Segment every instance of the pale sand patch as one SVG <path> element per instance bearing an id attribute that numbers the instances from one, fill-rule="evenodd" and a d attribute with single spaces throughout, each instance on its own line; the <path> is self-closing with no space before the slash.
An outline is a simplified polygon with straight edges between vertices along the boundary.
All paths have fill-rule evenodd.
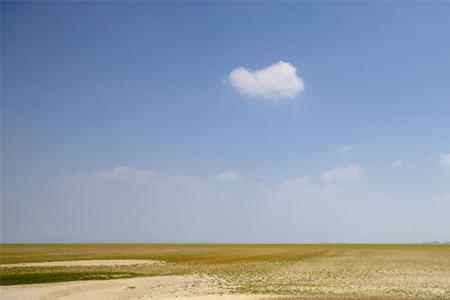
<path id="1" fill-rule="evenodd" d="M 160 299 L 169 300 L 262 300 L 274 298 L 274 296 L 268 296 L 248 295 L 226 294 L 216 295 L 212 294 L 210 295 L 198 296 L 176 297 L 162 298 Z"/>
<path id="2" fill-rule="evenodd" d="M 184 276 L 161 276 L 111 280 L 101 281 L 86 281 L 40 284 L 9 286 L 0 286 L 0 300 L 8 300 L 101 300 L 105 299 L 112 300 L 138 300 L 163 299 L 170 300 L 174 299 L 197 300 L 252 300 L 261 299 L 261 296 L 243 295 L 229 295 L 226 290 L 220 287 L 220 279 L 208 276 L 192 275 Z"/>
<path id="3" fill-rule="evenodd" d="M 104 266 L 119 266 L 142 265 L 159 265 L 164 264 L 164 262 L 155 260 L 77 260 L 73 261 L 60 261 L 44 262 L 26 263 L 4 264 L 0 264 L 0 268 L 25 267 L 86 267 L 95 266 L 99 267 Z"/>

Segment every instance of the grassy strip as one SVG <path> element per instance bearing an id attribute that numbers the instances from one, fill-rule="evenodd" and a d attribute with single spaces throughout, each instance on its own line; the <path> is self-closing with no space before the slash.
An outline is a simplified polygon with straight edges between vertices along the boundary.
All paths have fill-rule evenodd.
<path id="1" fill-rule="evenodd" d="M 109 272 L 66 272 L 64 273 L 34 273 L 16 274 L 12 274 L 2 275 L 0 278 L 0 285 L 10 285 L 31 284 L 38 283 L 61 282 L 69 281 L 90 280 L 102 280 L 124 278 L 131 278 L 139 275 L 135 273 Z"/>

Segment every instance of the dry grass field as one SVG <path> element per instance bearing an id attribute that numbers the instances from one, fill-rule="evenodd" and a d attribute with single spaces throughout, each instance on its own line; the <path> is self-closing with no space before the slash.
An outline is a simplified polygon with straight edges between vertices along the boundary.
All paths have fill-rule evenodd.
<path id="1" fill-rule="evenodd" d="M 106 244 L 43 244 L 41 245 L 1 245 L 1 258 L 0 279 L 1 285 L 16 285 L 20 284 L 99 279 L 109 279 L 172 275 L 181 276 L 203 276 L 213 279 L 208 285 L 213 286 L 221 293 L 233 295 L 272 295 L 281 300 L 288 299 L 369 299 L 373 300 L 396 299 L 450 299 L 450 245 L 242 245 L 182 245 Z M 63 266 L 29 266 L 25 265 L 5 267 L 5 264 L 82 260 L 114 260 L 149 260 L 162 262 L 154 264 Z M 195 290 L 195 283 L 187 287 Z"/>

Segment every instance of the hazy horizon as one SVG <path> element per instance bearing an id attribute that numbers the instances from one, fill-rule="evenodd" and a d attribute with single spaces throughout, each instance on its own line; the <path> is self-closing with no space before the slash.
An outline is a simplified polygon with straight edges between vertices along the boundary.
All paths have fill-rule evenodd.
<path id="1" fill-rule="evenodd" d="M 89 2 L 1 2 L 1 205 L 0 242 L 17 243 L 37 242 L 210 243 L 416 243 L 450 240 L 450 2 L 389 2 L 377 3 L 331 2 L 237 3 Z"/>

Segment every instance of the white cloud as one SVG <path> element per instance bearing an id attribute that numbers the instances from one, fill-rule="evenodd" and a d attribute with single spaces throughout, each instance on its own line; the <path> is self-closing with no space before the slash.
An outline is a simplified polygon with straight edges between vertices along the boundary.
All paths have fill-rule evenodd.
<path id="1" fill-rule="evenodd" d="M 352 147 L 349 145 L 343 145 L 345 146 L 341 146 L 338 150 L 339 152 L 344 153 L 351 151 Z"/>
<path id="2" fill-rule="evenodd" d="M 296 73 L 296 69 L 292 64 L 280 60 L 279 62 L 265 68 L 253 71 L 243 67 L 236 68 L 229 73 L 229 81 L 233 87 L 245 95 L 252 97 L 260 97 L 275 101 L 285 98 L 293 98 L 304 90 L 304 82 Z"/>
<path id="3" fill-rule="evenodd" d="M 402 167 L 404 165 L 404 161 L 402 160 L 396 160 L 392 162 L 392 167 L 395 168 Z"/>
<path id="4" fill-rule="evenodd" d="M 321 176 L 322 180 L 326 181 L 345 180 L 354 180 L 359 178 L 362 176 L 363 172 L 362 168 L 358 165 L 354 164 L 353 165 L 341 166 L 338 167 L 330 170 L 324 171 Z"/>
<path id="5" fill-rule="evenodd" d="M 239 180 L 240 177 L 238 173 L 234 171 L 223 171 L 225 172 L 221 172 L 216 175 L 216 179 L 222 182 L 231 182 Z"/>
<path id="6" fill-rule="evenodd" d="M 300 177 L 289 179 L 279 184 L 278 186 L 284 188 L 300 188 L 309 186 L 312 184 L 313 180 L 311 177 L 307 176 L 304 176 Z"/>
<path id="7" fill-rule="evenodd" d="M 444 182 L 431 188 L 428 200 L 415 201 L 422 198 L 422 193 L 411 200 L 410 190 L 400 198 L 395 189 L 391 197 L 389 187 L 381 191 L 376 188 L 336 184 L 313 179 L 306 176 L 291 179 L 279 184 L 264 183 L 243 185 L 238 188 L 234 185 L 224 186 L 216 185 L 204 180 L 175 172 L 155 172 L 141 168 L 118 167 L 113 169 L 76 175 L 68 175 L 60 180 L 37 177 L 15 182 L 3 191 L 2 208 L 6 213 L 2 215 L 2 241 L 19 242 L 68 241 L 110 241 L 137 242 L 147 241 L 188 242 L 275 242 L 316 241 L 403 242 L 419 241 L 431 238 L 444 241 L 448 240 L 450 194 Z M 404 214 L 405 203 L 408 203 L 408 214 Z M 282 188 L 281 185 L 294 188 Z M 422 220 L 415 223 L 410 220 Z"/>
<path id="8" fill-rule="evenodd" d="M 116 167 L 111 170 L 96 172 L 94 173 L 99 177 L 105 179 L 125 179 L 136 178 L 134 179 L 140 178 L 142 179 L 147 178 L 151 178 L 157 175 L 156 174 L 156 173 L 150 170 L 144 169 L 137 169 L 128 167 L 124 167 L 118 166 L 120 167 Z"/>
<path id="9" fill-rule="evenodd" d="M 448 167 L 450 167 L 450 153 L 444 153 L 440 155 L 440 159 L 439 160 L 442 165 Z"/>
<path id="10" fill-rule="evenodd" d="M 56 178 L 56 183 L 64 185 L 71 185 L 75 184 L 89 186 L 100 186 L 107 187 L 110 189 L 116 189 L 127 186 L 130 187 L 137 188 L 137 185 L 146 187 L 146 189 L 166 189 L 170 191 L 173 191 L 177 189 L 209 189 L 208 183 L 197 178 L 177 173 L 159 174 L 151 170 L 145 169 L 139 169 L 128 167 L 116 167 L 109 170 L 97 171 L 85 174 L 69 176 L 65 176 Z"/>

